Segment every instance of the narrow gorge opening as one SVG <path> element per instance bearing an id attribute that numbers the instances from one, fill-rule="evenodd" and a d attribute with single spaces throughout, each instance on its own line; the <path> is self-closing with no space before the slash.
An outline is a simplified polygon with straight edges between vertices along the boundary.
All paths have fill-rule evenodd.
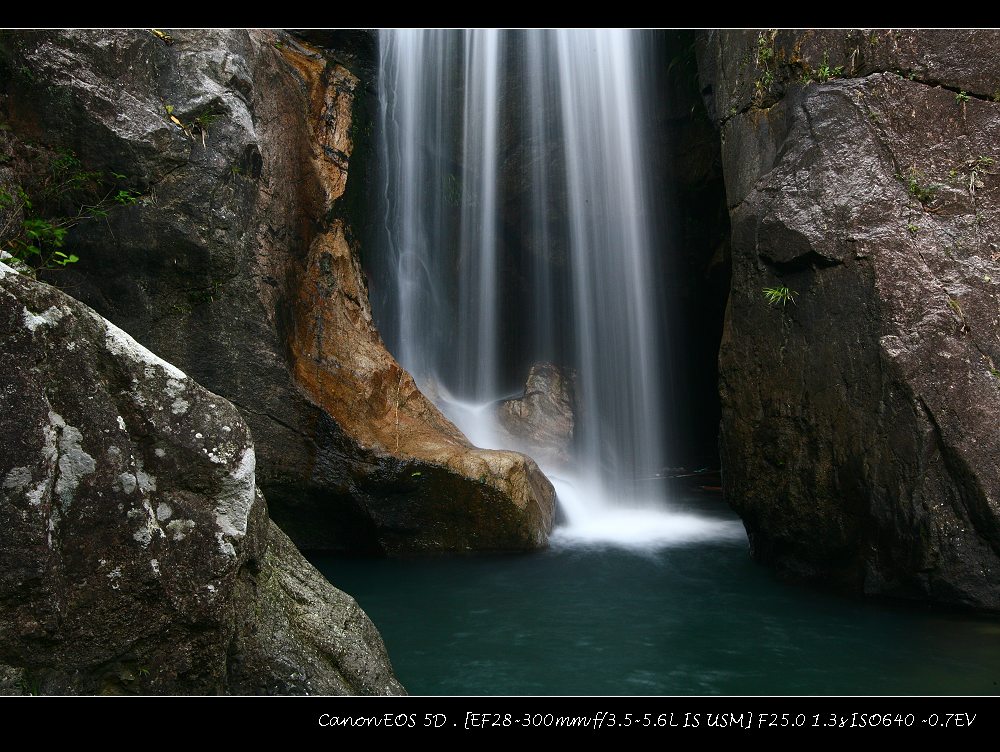
<path id="1" fill-rule="evenodd" d="M 389 348 L 439 407 L 479 446 L 518 449 L 536 459 L 556 485 L 564 517 L 560 530 L 573 538 L 647 544 L 735 534 L 732 525 L 668 510 L 669 477 L 717 468 L 718 395 L 716 359 L 728 286 L 728 227 L 717 137 L 700 98 L 692 32 L 458 31 L 383 31 L 379 39 L 377 97 L 366 162 L 368 216 L 362 246 L 374 316 Z"/>
<path id="2" fill-rule="evenodd" d="M 951 662 L 963 661 L 966 681 L 983 686 L 989 670 L 965 661 L 989 640 L 972 622 L 951 623 L 966 645 L 939 645 L 932 620 L 785 585 L 750 561 L 743 527 L 715 490 L 715 478 L 666 479 L 719 465 L 719 352 L 730 289 L 730 230 L 719 133 L 706 111 L 699 77 L 694 32 L 531 32 L 414 30 L 382 32 L 368 100 L 363 171 L 354 156 L 349 189 L 365 193 L 355 220 L 374 318 L 388 347 L 431 399 L 480 446 L 513 446 L 536 458 L 556 486 L 563 511 L 547 549 L 526 555 L 396 560 L 314 557 L 319 569 L 355 595 L 380 628 L 406 687 L 420 693 L 698 693 L 891 692 L 949 675 Z M 602 497 L 592 509 L 571 508 L 580 483 Z M 566 392 L 581 395 L 568 419 Z M 756 285 L 750 298 L 769 310 Z M 637 511 L 639 515 L 616 514 L 615 504 Z M 526 423 L 504 422 L 504 409 Z M 932 660 L 923 646 L 936 644 Z"/>

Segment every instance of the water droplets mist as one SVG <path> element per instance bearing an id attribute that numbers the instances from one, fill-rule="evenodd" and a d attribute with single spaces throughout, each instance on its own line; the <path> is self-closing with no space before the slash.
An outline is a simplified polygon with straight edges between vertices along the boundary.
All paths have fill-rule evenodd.
<path id="1" fill-rule="evenodd" d="M 497 432 L 490 403 L 519 390 L 531 361 L 555 361 L 577 372 L 576 463 L 572 469 L 542 466 L 556 486 L 565 521 L 554 541 L 643 545 L 682 542 L 738 533 L 732 525 L 670 510 L 660 475 L 666 462 L 664 428 L 669 387 L 662 303 L 657 294 L 655 254 L 667 252 L 658 234 L 649 169 L 646 103 L 654 96 L 642 66 L 642 32 L 603 30 L 513 31 L 384 30 L 380 36 L 379 105 L 382 231 L 375 266 L 373 306 L 387 344 L 444 412 L 479 446 L 500 447 L 511 442 Z"/>

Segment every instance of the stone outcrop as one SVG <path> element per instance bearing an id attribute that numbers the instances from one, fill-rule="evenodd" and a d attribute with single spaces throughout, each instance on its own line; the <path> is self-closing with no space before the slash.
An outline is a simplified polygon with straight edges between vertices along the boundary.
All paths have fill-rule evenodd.
<path id="1" fill-rule="evenodd" d="M 540 363 L 531 366 L 521 398 L 504 400 L 497 407 L 497 417 L 499 425 L 517 445 L 547 466 L 552 465 L 565 465 L 571 462 L 574 438 L 575 418 L 575 378 L 552 363 Z"/>
<path id="2" fill-rule="evenodd" d="M 373 325 L 350 217 L 357 196 L 348 179 L 348 162 L 364 152 L 370 130 L 353 115 L 368 106 L 367 83 L 352 72 L 373 47 L 367 37 L 312 35 L 313 40 L 345 47 L 323 50 L 279 31 L 177 30 L 169 46 L 147 30 L 7 32 L 0 39 L 3 117 L 10 127 L 0 137 L 73 150 L 86 167 L 128 175 L 141 199 L 111 213 L 106 223 L 80 224 L 71 238 L 80 262 L 58 274 L 62 286 L 242 411 L 256 439 L 259 484 L 266 491 L 275 520 L 303 547 L 388 552 L 533 548 L 544 544 L 553 516 L 554 491 L 532 460 L 514 453 L 478 451 L 427 401 L 385 349 Z M 15 159 L 6 168 L 12 181 L 29 166 Z"/>
<path id="3" fill-rule="evenodd" d="M 1000 73 L 992 62 L 1000 48 L 1000 34 L 989 31 L 713 32 L 702 35 L 699 59 L 704 92 L 721 130 L 724 169 L 732 227 L 733 280 L 720 358 L 722 407 L 721 446 L 726 500 L 744 517 L 754 556 L 793 577 L 816 580 L 865 593 L 919 599 L 986 610 L 1000 611 L 1000 340 L 996 337 L 1000 278 Z M 763 288 L 787 288 L 786 305 L 767 304 Z"/>
<path id="4" fill-rule="evenodd" d="M 268 517 L 265 501 L 255 482 L 255 449 L 248 427 L 236 409 L 73 298 L 0 265 L 0 352 L 4 363 L 0 383 L 0 690 L 36 693 L 270 693 L 295 694 L 400 693 L 379 634 L 355 601 L 326 582 Z"/>

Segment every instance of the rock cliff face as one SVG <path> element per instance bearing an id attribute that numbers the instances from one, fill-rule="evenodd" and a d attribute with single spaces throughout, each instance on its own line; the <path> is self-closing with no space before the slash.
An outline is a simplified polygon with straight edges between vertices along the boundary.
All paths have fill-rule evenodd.
<path id="1" fill-rule="evenodd" d="M 377 631 L 352 598 L 330 586 L 268 518 L 265 500 L 255 482 L 255 448 L 246 424 L 234 407 L 158 357 L 84 305 L 49 286 L 29 279 L 0 263 L 0 355 L 6 365 L 0 373 L 0 660 L 0 690 L 39 693 L 219 693 L 292 694 L 401 693 Z"/>
<path id="2" fill-rule="evenodd" d="M 291 36 L 269 31 L 176 31 L 170 45 L 144 30 L 7 33 L 0 40 L 5 138 L 73 150 L 85 166 L 125 174 L 142 197 L 102 222 L 76 227 L 72 240 L 81 261 L 59 275 L 59 284 L 241 410 L 256 438 L 259 485 L 267 492 L 274 517 L 301 547 L 387 552 L 531 548 L 543 545 L 553 520 L 553 489 L 531 460 L 515 453 L 478 451 L 424 398 L 382 345 L 372 321 L 349 219 L 348 165 L 356 145 L 370 136 L 352 112 L 367 102 L 366 84 L 350 70 L 371 48 L 370 40 L 346 35 L 314 38 L 344 48 L 321 50 Z"/>
<path id="3" fill-rule="evenodd" d="M 699 59 L 703 88 L 721 130 L 724 169 L 732 226 L 733 281 L 720 359 L 722 408 L 721 445 L 726 498 L 745 520 L 754 556 L 794 577 L 821 580 L 853 590 L 1000 611 L 1000 339 L 997 335 L 1000 275 L 1000 73 L 993 63 L 1000 45 L 997 32 L 789 31 L 785 32 L 712 32 L 702 35 Z M 762 289 L 785 287 L 793 298 L 784 306 L 767 304 Z"/>

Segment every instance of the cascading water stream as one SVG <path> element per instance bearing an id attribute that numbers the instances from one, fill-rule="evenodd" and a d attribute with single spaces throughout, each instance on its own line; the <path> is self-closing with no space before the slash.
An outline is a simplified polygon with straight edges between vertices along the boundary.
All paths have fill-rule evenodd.
<path id="1" fill-rule="evenodd" d="M 501 31 L 392 30 L 380 35 L 380 146 L 385 220 L 374 308 L 388 345 L 445 413 L 479 446 L 526 450 L 497 428 L 493 405 L 523 382 L 524 360 L 560 362 L 577 373 L 575 462 L 570 468 L 540 463 L 556 487 L 565 521 L 553 540 L 648 545 L 743 534 L 739 526 L 671 509 L 661 475 L 666 462 L 664 431 L 668 385 L 662 305 L 656 290 L 656 255 L 666 252 L 654 221 L 644 103 L 655 95 L 642 73 L 642 33 L 619 30 Z"/>

